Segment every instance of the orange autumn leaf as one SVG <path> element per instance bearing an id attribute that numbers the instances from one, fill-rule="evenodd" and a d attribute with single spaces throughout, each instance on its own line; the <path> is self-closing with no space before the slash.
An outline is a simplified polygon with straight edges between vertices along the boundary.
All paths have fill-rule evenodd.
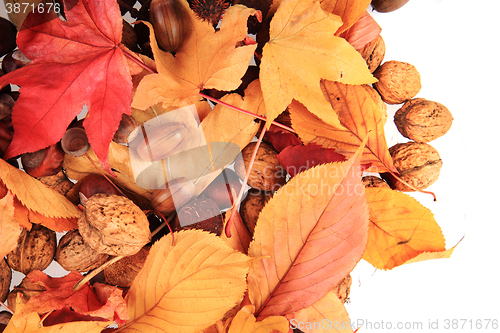
<path id="1" fill-rule="evenodd" d="M 224 241 L 214 234 L 198 230 L 186 230 L 165 236 L 153 244 L 143 268 L 134 280 L 126 296 L 130 321 L 118 329 L 122 332 L 198 332 L 216 323 L 229 310 L 242 300 L 246 289 L 246 277 L 251 259 L 240 252 L 233 249 Z"/>
<path id="2" fill-rule="evenodd" d="M 0 258 L 4 258 L 5 256 L 16 248 L 18 239 L 22 231 L 22 229 L 18 222 L 15 220 L 14 197 L 11 192 L 7 192 L 7 193 L 0 201 Z"/>
<path id="3" fill-rule="evenodd" d="M 426 252 L 445 252 L 445 240 L 440 227 L 435 220 L 432 212 L 413 198 L 401 192 L 383 188 L 366 188 L 366 194 L 370 215 L 370 225 L 368 243 L 363 258 L 378 269 L 391 269 L 406 263 L 412 259 Z"/>
<path id="4" fill-rule="evenodd" d="M 312 305 L 295 313 L 290 321 L 291 328 L 297 328 L 306 333 L 313 333 L 331 332 L 335 329 L 335 332 L 350 333 L 352 332 L 351 321 L 343 303 L 333 291 L 330 291 L 321 299 Z"/>
<path id="5" fill-rule="evenodd" d="M 22 227 L 28 230 L 31 230 L 32 225 L 29 219 L 29 214 L 30 210 L 23 206 L 21 202 L 16 198 L 14 198 L 14 203 L 13 203 L 15 210 L 14 217 L 17 223 Z"/>
<path id="6" fill-rule="evenodd" d="M 312 0 L 283 0 L 278 8 L 270 24 L 270 40 L 264 45 L 262 60 L 260 67 L 260 77 L 266 109 L 267 126 L 295 99 L 302 103 L 312 112 L 329 124 L 337 128 L 342 128 L 335 113 L 323 95 L 320 85 L 320 79 L 333 80 L 351 84 L 367 84 L 376 82 L 375 78 L 371 75 L 363 58 L 345 39 L 333 35 L 342 24 L 341 19 L 337 16 L 326 13 L 321 9 L 319 3 Z"/>
<path id="7" fill-rule="evenodd" d="M 367 9 L 372 0 L 320 0 L 321 8 L 327 12 L 332 13 L 341 17 L 343 23 L 341 27 L 337 31 L 336 35 L 338 35 L 346 30 L 354 24 L 363 14 Z"/>
<path id="8" fill-rule="evenodd" d="M 363 152 L 362 163 L 371 163 L 371 168 L 378 172 L 391 171 L 397 173 L 388 150 L 384 129 L 384 125 L 379 107 L 365 87 L 356 85 L 347 85 L 337 82 L 323 80 L 321 84 L 329 101 L 339 117 L 343 129 L 336 128 L 327 124 L 312 114 L 302 105 L 294 101 L 289 108 L 291 114 L 293 127 L 305 143 L 315 143 L 320 145 L 324 148 L 334 148 L 337 153 L 351 157 L 364 139 L 369 138 Z"/>
<path id="9" fill-rule="evenodd" d="M 154 32 L 150 25 L 150 39 L 158 73 L 145 76 L 140 82 L 133 100 L 132 107 L 138 109 L 144 110 L 151 106 L 161 102 L 166 107 L 172 105 L 178 105 L 184 100 L 199 93 L 203 88 L 230 91 L 238 87 L 256 48 L 256 44 L 238 47 L 235 45 L 247 36 L 247 17 L 256 14 L 256 10 L 240 5 L 231 6 L 225 13 L 219 30 L 215 31 L 211 23 L 198 20 L 186 1 L 181 1 L 185 22 L 185 37 L 183 43 L 174 56 L 170 53 L 161 51 L 157 44 Z"/>
<path id="10" fill-rule="evenodd" d="M 78 228 L 77 222 L 78 218 L 61 218 L 47 217 L 41 214 L 34 211 L 29 210 L 28 218 L 31 223 L 40 224 L 54 231 L 59 232 L 67 231 L 72 230 Z"/>
<path id="11" fill-rule="evenodd" d="M 58 333 L 62 332 L 69 333 L 97 333 L 101 332 L 113 322 L 111 321 L 107 322 L 99 321 L 86 321 L 70 322 L 62 324 L 57 324 L 52 326 L 44 327 L 40 317 L 36 312 L 31 312 L 24 314 L 24 310 L 25 306 L 21 300 L 21 295 L 19 292 L 16 302 L 16 311 L 3 332 L 8 333 Z"/>
<path id="12" fill-rule="evenodd" d="M 429 260 L 450 258 L 455 249 L 461 241 L 461 239 L 456 245 L 451 248 L 447 250 L 431 252 L 425 252 L 421 253 L 412 259 L 409 260 L 405 262 L 405 264 L 414 263 Z"/>
<path id="13" fill-rule="evenodd" d="M 359 50 L 378 36 L 382 30 L 378 24 L 368 12 L 369 11 L 365 11 L 361 17 L 348 29 L 341 34 L 341 37 L 345 38 L 356 50 Z"/>
<path id="14" fill-rule="evenodd" d="M 291 314 L 310 306 L 323 297 L 342 279 L 349 273 L 360 259 L 364 251 L 368 235 L 368 212 L 361 178 L 360 161 L 361 150 L 346 162 L 323 164 L 307 170 L 295 176 L 272 197 L 260 213 L 255 230 L 254 239 L 249 248 L 249 256 L 260 259 L 253 262 L 248 277 L 249 296 L 252 304 L 256 307 L 256 316 L 258 320 L 271 316 Z"/>
<path id="15" fill-rule="evenodd" d="M 221 236 L 232 248 L 246 254 L 248 250 L 249 245 L 252 239 L 252 237 L 242 219 L 240 214 L 237 210 L 233 217 L 233 221 L 230 229 L 231 237 L 228 237 L 224 231 Z M 225 214 L 224 226 L 223 230 L 224 230 L 232 213 L 233 208 L 230 208 Z M 238 195 L 238 193 L 235 194 Z"/>
<path id="16" fill-rule="evenodd" d="M 21 203 L 29 209 L 48 217 L 73 218 L 78 218 L 81 214 L 77 207 L 73 204 L 65 197 L 29 175 L 23 171 L 16 168 L 0 158 L 0 178 L 5 185 L 16 197 Z"/>
<path id="17" fill-rule="evenodd" d="M 248 305 L 241 308 L 231 322 L 228 333 L 266 333 L 271 332 L 274 330 L 284 333 L 287 333 L 289 330 L 289 322 L 285 317 L 281 316 L 274 316 L 268 317 L 261 321 L 257 321 L 254 315 L 255 307 L 252 305 Z"/>

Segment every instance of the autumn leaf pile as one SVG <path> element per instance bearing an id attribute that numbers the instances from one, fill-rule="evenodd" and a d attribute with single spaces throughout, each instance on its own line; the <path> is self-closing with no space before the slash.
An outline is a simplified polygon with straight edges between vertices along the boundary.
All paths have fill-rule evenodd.
<path id="1" fill-rule="evenodd" d="M 253 235 L 249 233 L 234 205 L 225 215 L 225 231 L 221 236 L 198 230 L 184 230 L 168 234 L 152 244 L 144 266 L 125 293 L 118 287 L 94 283 L 74 292 L 73 285 L 83 277 L 75 271 L 62 278 L 52 278 L 37 270 L 27 274 L 31 282 L 42 284 L 45 290 L 24 304 L 18 296 L 16 310 L 4 332 L 100 332 L 114 322 L 118 326 L 107 331 L 145 332 L 289 332 L 290 321 L 315 322 L 325 319 L 338 323 L 350 322 L 345 306 L 333 290 L 363 258 L 378 269 L 391 269 L 407 263 L 449 257 L 454 249 L 446 249 L 444 236 L 431 211 L 406 194 L 386 188 L 365 188 L 361 180 L 364 171 L 398 174 L 388 150 L 380 107 L 365 87 L 376 82 L 358 50 L 381 32 L 367 12 L 370 0 L 337 1 L 283 0 L 252 8 L 236 3 L 226 10 L 218 28 L 196 16 L 187 2 L 181 2 L 186 16 L 184 42 L 174 54 L 160 50 L 151 27 L 150 38 L 153 59 L 133 51 L 122 45 L 122 21 L 119 5 L 113 0 L 65 0 L 65 22 L 52 14 L 28 15 L 17 37 L 18 46 L 31 63 L 0 78 L 0 88 L 10 83 L 20 86 L 20 95 L 12 111 L 13 139 L 0 163 L 0 180 L 6 194 L 0 199 L 0 258 L 14 250 L 21 232 L 36 223 L 58 232 L 73 230 L 82 212 L 69 195 L 62 195 L 6 161 L 25 153 L 37 151 L 57 143 L 85 105 L 89 109 L 83 123 L 91 148 L 85 157 L 65 156 L 63 167 L 66 176 L 76 182 L 91 174 L 104 172 L 139 206 L 146 210 L 153 191 L 136 183 L 127 145 L 111 142 L 124 113 L 133 116 L 139 124 L 182 107 L 194 105 L 206 143 L 230 142 L 242 149 L 261 134 L 281 152 L 278 158 L 290 175 L 286 184 L 273 194 L 260 213 Z M 238 89 L 253 57 L 257 62 L 260 75 L 245 88 L 243 95 L 228 92 L 212 107 L 207 91 L 231 92 Z M 258 43 L 246 31 L 249 18 L 268 25 L 268 40 Z M 201 193 L 220 172 L 220 168 L 196 184 L 196 194 Z M 286 110 L 292 118 L 287 130 L 272 124 Z M 357 25 L 369 30 L 353 29 Z"/>

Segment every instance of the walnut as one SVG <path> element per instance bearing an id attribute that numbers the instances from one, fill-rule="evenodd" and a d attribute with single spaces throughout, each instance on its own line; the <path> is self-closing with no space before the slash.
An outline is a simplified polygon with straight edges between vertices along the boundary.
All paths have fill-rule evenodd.
<path id="1" fill-rule="evenodd" d="M 373 73 L 379 66 L 382 62 L 384 58 L 386 49 L 384 40 L 380 34 L 378 36 L 368 43 L 361 49 L 358 51 L 365 60 L 368 66 L 370 73 Z"/>
<path id="2" fill-rule="evenodd" d="M 363 185 L 367 188 L 379 187 L 386 188 L 390 189 L 390 186 L 382 179 L 378 177 L 374 176 L 364 176 L 362 179 L 362 181 Z"/>
<path id="3" fill-rule="evenodd" d="M 379 106 L 382 120 L 384 125 L 387 121 L 387 105 L 382 99 L 380 95 L 372 86 L 368 85 L 362 85 L 362 86 L 370 95 L 374 101 Z"/>
<path id="4" fill-rule="evenodd" d="M 33 224 L 31 231 L 23 230 L 19 238 L 16 249 L 7 255 L 7 262 L 12 269 L 26 274 L 33 270 L 43 270 L 49 266 L 53 259 L 57 244 L 56 236 L 55 232 L 41 225 Z"/>
<path id="5" fill-rule="evenodd" d="M 115 285 L 121 287 L 130 287 L 133 281 L 143 267 L 147 257 L 149 253 L 149 248 L 143 247 L 140 251 L 135 254 L 131 256 L 127 256 L 115 263 L 109 266 L 104 269 L 104 273 L 105 279 L 108 284 Z"/>
<path id="6" fill-rule="evenodd" d="M 400 173 L 400 178 L 417 189 L 422 190 L 434 183 L 438 178 L 443 163 L 437 150 L 427 143 L 408 142 L 397 144 L 391 147 L 389 151 L 392 157 L 394 165 Z M 401 182 L 386 174 L 384 175 L 391 188 L 402 191 L 415 191 Z"/>
<path id="7" fill-rule="evenodd" d="M 263 208 L 265 204 L 269 201 L 272 196 L 272 192 L 266 192 L 255 189 L 250 189 L 247 194 L 245 198 L 242 202 L 240 208 L 240 213 L 242 220 L 245 224 L 249 231 L 252 236 L 254 231 L 259 215 Z"/>
<path id="8" fill-rule="evenodd" d="M 378 91 L 385 102 L 389 104 L 400 104 L 416 96 L 421 88 L 421 77 L 415 66 L 408 63 L 397 61 L 387 61 L 375 70 L 373 74 L 379 81 L 373 84 L 374 88 Z"/>
<path id="9" fill-rule="evenodd" d="M 124 255 L 122 256 L 132 255 L 136 253 L 146 244 L 151 240 L 151 234 L 149 228 L 149 222 L 144 212 L 128 198 L 122 196 L 111 194 L 97 193 L 88 199 L 85 210 L 78 222 L 78 228 L 81 235 L 86 243 L 97 252 L 117 256 Z"/>
<path id="10" fill-rule="evenodd" d="M 416 142 L 429 142 L 445 134 L 451 127 L 453 119 L 452 115 L 448 109 L 443 105 L 437 102 L 430 101 L 423 98 L 418 98 L 407 101 L 395 114 L 394 121 L 400 133 L 404 136 Z"/>
<path id="11" fill-rule="evenodd" d="M 0 261 L 0 302 L 5 302 L 6 299 L 9 292 L 12 275 L 12 273 L 11 269 L 4 258 L 3 257 Z"/>
<path id="12" fill-rule="evenodd" d="M 94 269 L 100 266 L 108 260 L 108 254 L 99 253 L 94 250 L 88 245 L 84 241 L 78 230 L 74 230 L 67 233 L 60 239 L 55 255 L 55 259 L 66 271 L 73 271 L 86 272 Z"/>
<path id="13" fill-rule="evenodd" d="M 275 191 L 284 185 L 286 177 L 286 173 L 279 163 L 276 150 L 270 145 L 264 142 L 261 142 L 248 180 L 248 186 L 265 191 Z M 234 167 L 236 172 L 241 179 L 245 179 L 246 170 L 249 166 L 251 157 L 256 146 L 256 142 L 252 142 L 241 151 L 242 159 L 237 159 Z"/>

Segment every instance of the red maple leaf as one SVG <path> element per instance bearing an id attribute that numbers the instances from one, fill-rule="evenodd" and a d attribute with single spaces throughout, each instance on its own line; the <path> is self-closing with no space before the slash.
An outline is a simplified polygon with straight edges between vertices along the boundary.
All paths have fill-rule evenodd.
<path id="1" fill-rule="evenodd" d="M 12 118 L 15 135 L 5 155 L 6 159 L 23 153 L 37 151 L 55 143 L 61 139 L 68 125 L 81 111 L 85 104 L 90 112 L 84 122 L 84 126 L 91 145 L 104 167 L 109 171 L 108 153 L 109 145 L 121 119 L 123 113 L 131 114 L 132 82 L 126 56 L 127 50 L 121 43 L 123 22 L 118 4 L 113 0 L 65 0 L 64 7 L 68 9 L 65 14 L 67 21 L 61 21 L 54 12 L 41 14 L 33 13 L 28 15 L 18 36 L 17 43 L 22 53 L 33 61 L 28 65 L 16 70 L 0 78 L 0 88 L 10 83 L 20 86 L 20 96 L 13 109 Z"/>

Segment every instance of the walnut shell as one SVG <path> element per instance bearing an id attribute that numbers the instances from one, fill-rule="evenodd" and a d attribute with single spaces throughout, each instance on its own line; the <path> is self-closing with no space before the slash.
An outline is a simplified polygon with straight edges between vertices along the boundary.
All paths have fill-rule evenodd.
<path id="1" fill-rule="evenodd" d="M 257 153 L 248 181 L 248 186 L 265 191 L 276 191 L 285 184 L 286 177 L 286 173 L 279 163 L 276 150 L 270 145 L 264 142 L 262 142 L 258 148 Z M 250 159 L 256 146 L 256 142 L 252 142 L 241 151 L 242 159 L 237 159 L 234 167 L 236 172 L 241 179 L 245 178 L 246 171 L 249 166 Z"/>
<path id="2" fill-rule="evenodd" d="M 0 261 L 0 301 L 4 303 L 6 299 L 10 289 L 11 280 L 12 276 L 12 272 L 5 259 L 3 257 Z"/>
<path id="3" fill-rule="evenodd" d="M 362 85 L 363 88 L 369 93 L 372 98 L 377 104 L 379 106 L 382 120 L 384 125 L 387 121 L 387 105 L 382 99 L 380 95 L 372 86 L 368 85 Z"/>
<path id="4" fill-rule="evenodd" d="M 370 188 L 379 187 L 386 188 L 390 189 L 390 187 L 387 183 L 387 182 L 380 178 L 375 176 L 365 176 L 362 178 L 362 182 L 363 184 L 366 188 Z"/>
<path id="5" fill-rule="evenodd" d="M 449 110 L 441 103 L 430 101 L 423 98 L 418 98 L 407 101 L 395 114 L 394 121 L 400 133 L 407 138 L 417 142 L 429 142 L 447 133 L 452 124 L 453 117 Z"/>
<path id="6" fill-rule="evenodd" d="M 16 299 L 18 293 L 21 293 L 21 303 L 26 304 L 30 298 L 36 296 L 42 292 L 47 290 L 41 281 L 35 282 L 36 283 L 31 282 L 30 278 L 25 276 L 19 285 L 13 288 L 13 290 L 9 293 L 7 301 L 8 306 L 11 310 L 15 311 L 16 305 L 17 304 Z"/>
<path id="7" fill-rule="evenodd" d="M 147 257 L 149 253 L 149 248 L 143 247 L 140 251 L 135 254 L 131 256 L 127 256 L 115 263 L 109 266 L 104 269 L 104 273 L 105 279 L 108 284 L 115 285 L 121 287 L 130 287 L 133 281 L 143 267 Z"/>
<path id="8" fill-rule="evenodd" d="M 108 260 L 108 254 L 98 253 L 85 243 L 78 230 L 72 230 L 64 235 L 60 240 L 55 255 L 55 259 L 66 271 L 73 271 L 86 272 L 94 269 L 100 266 Z"/>
<path id="9" fill-rule="evenodd" d="M 19 238 L 17 248 L 7 255 L 7 262 L 12 269 L 26 274 L 33 270 L 43 270 L 49 266 L 53 259 L 56 250 L 57 242 L 55 232 L 41 225 L 33 224 L 31 231 L 23 230 Z"/>
<path id="10" fill-rule="evenodd" d="M 385 43 L 380 33 L 378 36 L 368 43 L 361 49 L 358 51 L 367 63 L 370 73 L 372 73 L 379 67 L 383 60 L 385 55 L 386 49 Z"/>
<path id="11" fill-rule="evenodd" d="M 416 96 L 421 88 L 421 77 L 415 66 L 405 62 L 395 61 L 387 61 L 377 68 L 373 74 L 379 81 L 373 84 L 374 88 L 378 91 L 385 102 L 389 104 L 400 104 Z"/>
<path id="12" fill-rule="evenodd" d="M 149 228 L 149 222 L 144 212 L 128 198 L 122 196 L 111 194 L 97 193 L 88 199 L 85 210 L 78 222 L 78 228 L 81 235 L 86 243 L 97 252 L 117 256 L 124 255 L 122 256 L 132 255 L 136 253 L 146 244 L 151 240 L 151 234 Z"/>
<path id="13" fill-rule="evenodd" d="M 394 165 L 400 173 L 400 178 L 417 189 L 422 190 L 434 183 L 438 178 L 443 163 L 437 150 L 429 144 L 413 142 L 406 142 L 397 144 L 388 149 L 392 157 Z M 402 191 L 415 191 L 406 185 L 390 176 L 384 174 L 391 188 Z"/>
<path id="14" fill-rule="evenodd" d="M 266 192 L 255 189 L 250 189 L 247 194 L 245 198 L 242 202 L 240 208 L 240 213 L 242 220 L 245 224 L 249 231 L 252 236 L 254 231 L 259 215 L 263 208 L 265 204 L 269 201 L 272 196 L 272 192 Z"/>

